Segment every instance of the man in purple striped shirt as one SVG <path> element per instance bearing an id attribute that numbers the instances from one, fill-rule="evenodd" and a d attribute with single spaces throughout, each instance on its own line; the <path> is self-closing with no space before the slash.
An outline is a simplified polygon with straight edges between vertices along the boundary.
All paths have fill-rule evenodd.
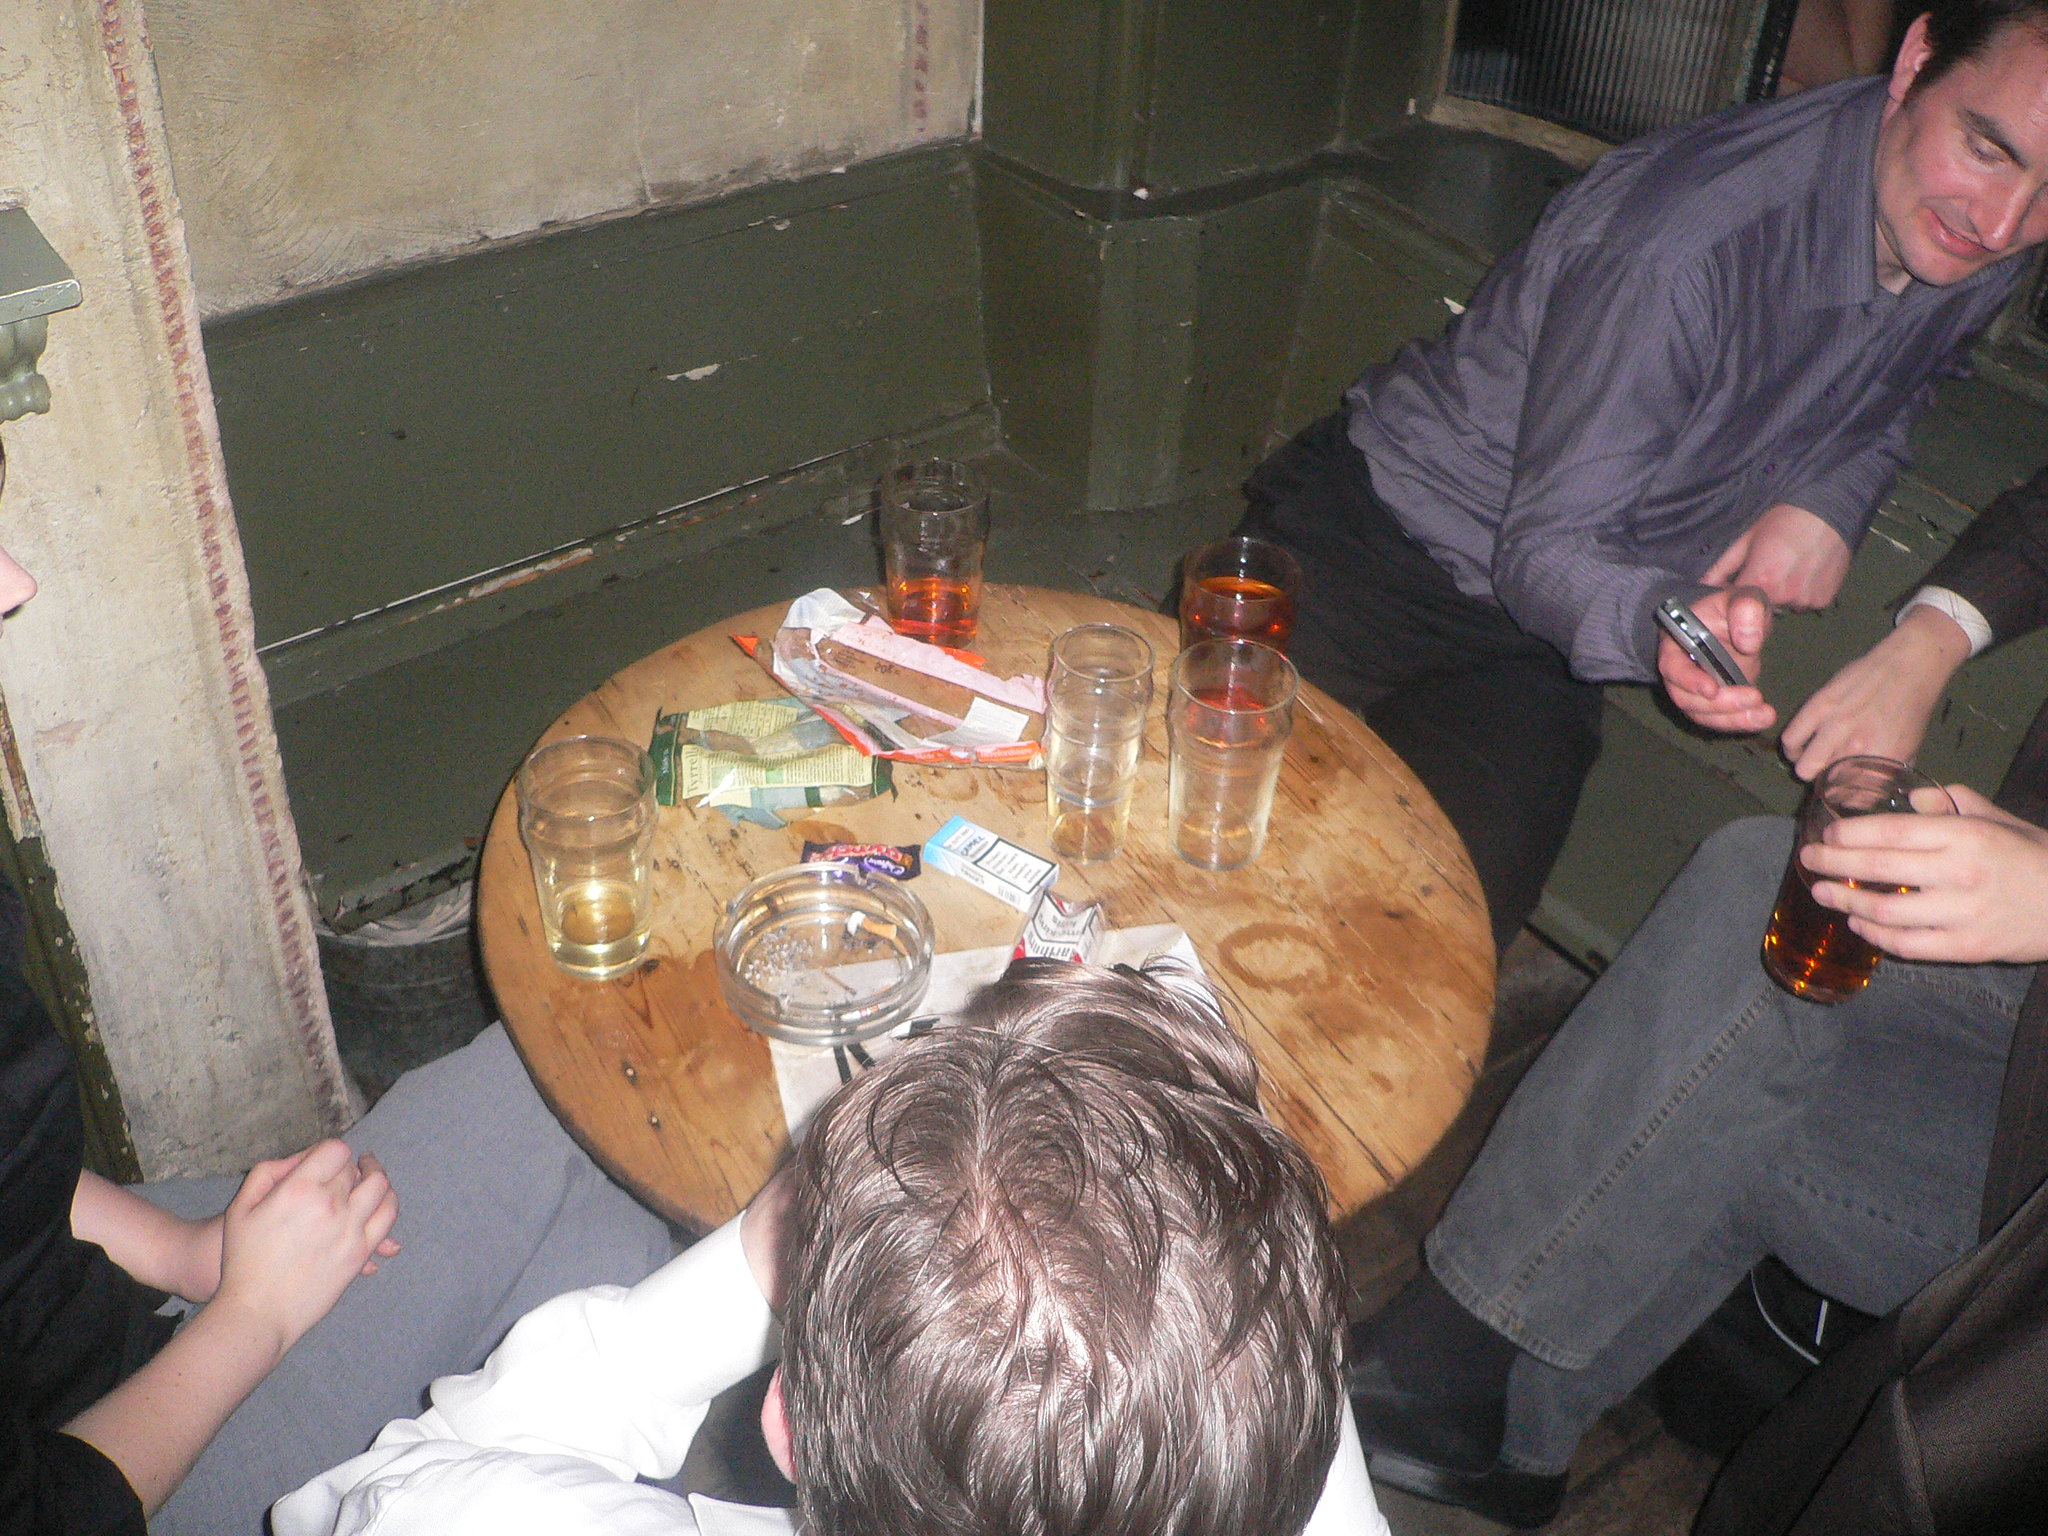
<path id="1" fill-rule="evenodd" d="M 1500 261 L 1448 331 L 1363 374 L 1337 414 L 1311 426 L 1253 473 L 1244 530 L 1290 545 L 1310 577 L 1292 652 L 1306 675 L 1358 711 L 1416 771 L 1463 834 L 1488 895 L 1497 943 L 1505 945 L 1536 904 L 1599 746 L 1600 683 L 1661 680 L 1675 705 L 1708 730 L 1756 732 L 1774 718 L 1756 687 L 1718 686 L 1657 633 L 1652 610 L 1666 596 L 1687 600 L 1754 679 L 1773 607 L 1812 608 L 1831 602 L 1939 376 L 1959 369 L 1969 344 L 2011 294 L 2020 252 L 2048 237 L 2048 76 L 2034 80 L 2030 0 L 1945 0 L 1911 29 L 1894 71 L 1707 118 L 1618 148 L 1552 202 L 1531 238 Z"/>

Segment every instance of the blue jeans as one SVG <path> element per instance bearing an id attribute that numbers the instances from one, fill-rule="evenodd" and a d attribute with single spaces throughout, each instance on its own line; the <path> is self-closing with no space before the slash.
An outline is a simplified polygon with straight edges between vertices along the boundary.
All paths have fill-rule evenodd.
<path id="1" fill-rule="evenodd" d="M 1425 1247 L 1430 1268 L 1456 1299 L 1523 1350 L 1511 1376 L 1503 1461 L 1532 1473 L 1562 1472 L 1586 1427 L 1666 1359 L 1765 1254 L 1776 1254 L 1811 1286 L 1865 1311 L 1885 1313 L 1976 1244 L 1979 1205 L 2006 1056 L 2031 967 L 1883 963 L 1867 989 L 1832 1008 L 1796 1000 L 1769 980 L 1758 959 L 1759 943 L 1791 846 L 1790 822 L 1757 818 L 1724 828 L 1701 847 L 1521 1083 Z"/>

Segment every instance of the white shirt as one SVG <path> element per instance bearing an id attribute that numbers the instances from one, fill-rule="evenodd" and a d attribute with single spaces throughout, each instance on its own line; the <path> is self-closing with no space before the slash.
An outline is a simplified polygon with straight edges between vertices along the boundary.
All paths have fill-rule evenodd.
<path id="1" fill-rule="evenodd" d="M 1970 654 L 1973 658 L 1989 647 L 1995 637 L 1987 620 L 1973 603 L 1947 588 L 1930 585 L 1921 587 L 1895 614 L 1895 626 L 1916 606 L 1929 606 L 1946 615 L 1963 630 L 1971 646 Z"/>
<path id="2" fill-rule="evenodd" d="M 634 1480 L 671 1478 L 678 1470 L 713 1397 L 779 1355 L 779 1330 L 745 1258 L 738 1217 L 632 1288 L 596 1287 L 555 1298 L 523 1317 L 479 1372 L 434 1381 L 424 1415 L 387 1424 L 371 1448 L 281 1499 L 271 1509 L 275 1536 L 742 1536 L 793 1536 L 792 1513 L 675 1494 Z M 1374 1500 L 1350 1412 L 1344 1412 L 1341 1443 L 1305 1536 L 1389 1536 Z"/>

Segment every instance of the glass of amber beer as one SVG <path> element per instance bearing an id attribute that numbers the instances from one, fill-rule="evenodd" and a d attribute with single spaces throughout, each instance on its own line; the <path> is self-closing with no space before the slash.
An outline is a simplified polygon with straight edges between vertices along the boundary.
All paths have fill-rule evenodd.
<path id="1" fill-rule="evenodd" d="M 1771 977 L 1796 996 L 1826 1005 L 1843 1001 L 1867 985 L 1881 956 L 1878 949 L 1849 928 L 1847 914 L 1820 906 L 1810 892 L 1816 876 L 1801 863 L 1800 850 L 1821 839 L 1828 826 L 1844 817 L 1893 813 L 1956 813 L 1954 803 L 1937 782 L 1905 764 L 1878 756 L 1855 756 L 1831 763 L 1811 785 L 1799 818 L 1795 845 L 1763 940 L 1762 961 Z"/>
<path id="2" fill-rule="evenodd" d="M 1186 557 L 1179 611 L 1182 649 L 1206 639 L 1248 638 L 1284 652 L 1294 628 L 1303 575 L 1296 557 L 1282 545 L 1253 537 L 1233 536 L 1208 544 Z"/>
<path id="3" fill-rule="evenodd" d="M 896 463 L 883 478 L 879 494 L 888 622 L 898 633 L 947 647 L 969 647 L 977 637 L 989 516 L 988 488 L 968 466 L 950 459 L 928 458 Z"/>

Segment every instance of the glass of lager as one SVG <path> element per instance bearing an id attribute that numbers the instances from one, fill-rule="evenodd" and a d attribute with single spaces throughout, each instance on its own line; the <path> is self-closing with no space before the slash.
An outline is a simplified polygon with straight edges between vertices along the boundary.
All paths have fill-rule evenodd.
<path id="1" fill-rule="evenodd" d="M 651 849 L 656 823 L 653 768 L 647 754 L 631 742 L 587 735 L 538 748 L 521 767 L 516 782 L 520 827 L 534 877 L 546 941 L 557 964 L 572 974 L 597 981 L 623 974 L 642 957 L 652 925 Z"/>
<path id="2" fill-rule="evenodd" d="M 1176 850 L 1188 862 L 1209 870 L 1233 870 L 1255 861 L 1264 845 L 1299 680 L 1287 657 L 1263 643 L 1245 639 L 1211 639 L 1185 649 L 1174 664 L 1167 710 L 1169 741 L 1169 820 Z"/>

